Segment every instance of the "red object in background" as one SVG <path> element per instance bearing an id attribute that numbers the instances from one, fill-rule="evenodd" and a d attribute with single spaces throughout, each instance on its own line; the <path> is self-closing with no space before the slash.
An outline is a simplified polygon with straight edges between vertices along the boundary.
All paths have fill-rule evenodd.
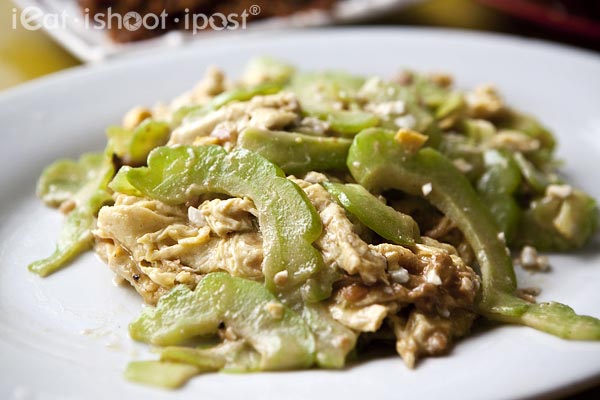
<path id="1" fill-rule="evenodd" d="M 574 34 L 596 40 L 600 40 L 600 1 L 592 0 L 478 0 L 482 3 L 511 15 L 557 30 L 567 33 Z"/>

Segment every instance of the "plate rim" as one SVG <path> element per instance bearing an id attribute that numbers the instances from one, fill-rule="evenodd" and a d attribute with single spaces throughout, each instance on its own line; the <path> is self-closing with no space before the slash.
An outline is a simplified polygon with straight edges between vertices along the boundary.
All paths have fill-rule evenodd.
<path id="1" fill-rule="evenodd" d="M 593 61 L 594 65 L 600 66 L 600 56 L 592 52 L 568 46 L 551 43 L 542 40 L 521 38 L 509 35 L 495 34 L 487 34 L 481 35 L 470 31 L 450 29 L 408 28 L 397 28 L 363 27 L 353 28 L 339 28 L 311 29 L 307 31 L 291 30 L 281 30 L 281 34 L 286 33 L 286 38 L 302 36 L 307 34 L 314 35 L 328 34 L 332 32 L 338 35 L 352 35 L 358 32 L 367 31 L 373 35 L 386 34 L 407 34 L 411 35 L 451 33 L 456 40 L 475 39 L 480 43 L 491 38 L 496 43 L 515 43 L 515 39 L 520 43 L 526 42 L 538 47 L 540 43 L 545 50 L 550 50 L 558 48 L 562 51 L 567 51 L 574 55 Z M 49 89 L 56 85 L 60 85 L 71 79 L 83 79 L 98 72 L 109 74 L 121 68 L 130 69 L 130 65 L 162 58 L 165 54 L 150 54 L 143 57 L 115 59 L 107 63 L 89 66 L 80 66 L 41 78 L 24 85 L 0 94 L 0 106 L 5 102 L 21 96 L 35 95 L 35 91 Z M 600 381 L 600 371 L 597 376 L 582 378 L 558 389 L 552 389 L 536 394 L 542 397 L 552 398 L 578 392 L 590 387 Z M 193 52 L 198 44 L 191 44 L 184 47 L 172 49 L 173 53 L 183 52 L 184 53 Z M 256 38 L 268 41 L 268 33 L 256 32 L 243 40 L 252 40 Z M 229 38 L 224 37 L 215 39 L 211 45 L 216 47 L 222 42 L 230 42 Z M 240 45 L 239 40 L 235 45 Z"/>

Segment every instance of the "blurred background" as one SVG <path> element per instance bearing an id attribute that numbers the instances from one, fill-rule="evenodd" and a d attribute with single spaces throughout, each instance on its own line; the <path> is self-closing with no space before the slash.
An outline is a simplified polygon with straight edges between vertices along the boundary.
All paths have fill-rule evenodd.
<path id="1" fill-rule="evenodd" d="M 356 25 L 446 27 L 491 32 L 498 32 L 543 39 L 572 45 L 600 52 L 600 1 L 588 0 L 403 0 L 396 1 L 354 0 L 294 0 L 287 3 L 301 4 L 305 7 L 326 9 L 325 14 L 332 12 L 330 8 L 346 2 L 359 5 L 359 9 L 345 10 L 331 19 L 311 14 L 300 20 L 278 17 L 278 27 L 314 25 Z M 109 48 L 109 53 L 117 49 L 119 55 L 98 55 L 98 49 L 83 49 L 84 54 L 73 55 L 73 50 L 78 48 L 77 28 L 64 35 L 52 38 L 45 29 L 30 31 L 14 21 L 27 6 L 48 3 L 59 9 L 63 3 L 75 7 L 76 13 L 86 7 L 91 8 L 91 13 L 102 11 L 99 7 L 110 3 L 116 7 L 123 4 L 139 9 L 143 14 L 153 2 L 130 0 L 118 1 L 94 0 L 78 0 L 22 1 L 0 0 L 0 90 L 11 87 L 35 78 L 87 62 L 103 62 L 108 59 L 129 54 L 143 43 L 144 35 L 133 36 L 124 30 L 120 31 L 103 32 L 99 47 L 103 50 Z M 256 24 L 258 30 L 271 15 L 289 14 L 293 9 L 271 6 L 282 2 L 247 2 L 235 0 L 230 2 L 234 5 L 263 4 L 262 16 L 266 19 Z M 179 0 L 170 2 L 183 5 L 210 3 L 206 0 Z M 210 36 L 202 32 L 192 40 L 210 40 Z M 170 45 L 179 41 L 171 35 Z M 135 40 L 135 44 L 115 44 Z M 157 33 L 145 32 L 146 36 L 153 36 Z M 255 24 L 250 15 L 249 26 Z"/>

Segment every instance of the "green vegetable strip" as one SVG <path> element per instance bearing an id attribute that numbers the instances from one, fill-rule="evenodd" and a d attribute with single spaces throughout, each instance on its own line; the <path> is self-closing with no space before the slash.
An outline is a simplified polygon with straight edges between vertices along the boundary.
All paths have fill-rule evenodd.
<path id="1" fill-rule="evenodd" d="M 180 387 L 184 384 L 191 378 L 201 372 L 200 368 L 193 365 L 173 362 L 153 361 L 137 361 L 129 363 L 125 372 L 125 378 L 133 382 L 160 387 L 170 389 L 175 389 Z"/>
<path id="2" fill-rule="evenodd" d="M 302 309 L 301 314 L 313 333 L 315 338 L 316 352 L 316 364 L 321 368 L 330 368 L 335 369 L 344 367 L 346 358 L 349 352 L 355 347 L 358 336 L 356 332 L 346 327 L 334 319 L 323 304 L 304 304 Z"/>
<path id="3" fill-rule="evenodd" d="M 235 341 L 225 341 L 211 347 L 204 346 L 196 348 L 169 346 L 162 349 L 160 353 L 161 361 L 189 364 L 198 368 L 199 373 L 215 371 L 238 372 L 261 371 L 261 356 L 242 340 Z M 325 307 L 321 304 L 304 304 L 299 312 L 306 323 L 313 332 L 315 341 L 315 363 L 322 368 L 342 368 L 345 363 L 346 356 L 355 346 L 358 334 L 335 321 Z M 157 370 L 162 366 L 156 365 Z M 171 368 L 168 364 L 167 369 Z"/>
<path id="4" fill-rule="evenodd" d="M 516 234 L 521 214 L 521 210 L 513 195 L 518 188 L 521 182 L 521 173 L 518 166 L 509 153 L 496 150 L 487 150 L 484 155 L 484 163 L 487 171 L 480 178 L 477 185 L 477 189 L 485 204 L 487 205 L 495 219 L 500 231 L 504 232 L 507 244 L 512 244 Z"/>
<path id="5" fill-rule="evenodd" d="M 352 136 L 364 129 L 380 125 L 380 120 L 375 114 L 354 109 L 339 110 L 339 105 L 344 104 L 348 106 L 355 105 L 355 98 L 359 90 L 365 82 L 364 78 L 355 76 L 340 72 L 325 72 L 319 73 L 296 74 L 290 82 L 289 89 L 295 93 L 299 100 L 304 115 L 314 117 L 328 122 L 331 130 L 343 135 Z"/>
<path id="6" fill-rule="evenodd" d="M 261 370 L 261 357 L 259 353 L 254 350 L 242 340 L 232 341 L 226 340 L 221 343 L 211 347 L 203 346 L 196 348 L 177 346 L 170 346 L 162 349 L 160 353 L 161 357 L 161 361 L 166 361 L 179 362 L 193 365 L 200 368 L 201 372 L 221 371 L 228 372 L 255 372 Z"/>
<path id="7" fill-rule="evenodd" d="M 203 278 L 194 291 L 183 285 L 177 286 L 161 298 L 155 308 L 146 308 L 138 319 L 130 324 L 130 334 L 133 339 L 158 345 L 174 345 L 190 338 L 217 333 L 221 322 L 232 329 L 261 355 L 260 370 L 274 370 L 309 367 L 314 363 L 315 343 L 311 332 L 301 317 L 278 301 L 276 297 L 263 287 L 260 283 L 240 278 L 233 277 L 226 273 L 211 273 Z M 273 312 L 269 306 L 276 308 Z"/>
<path id="8" fill-rule="evenodd" d="M 43 277 L 50 275 L 63 267 L 74 258 L 91 247 L 93 243 L 93 236 L 91 232 L 94 226 L 94 208 L 88 207 L 82 207 L 71 211 L 61 229 L 55 250 L 49 257 L 33 262 L 28 266 L 29 270 Z M 100 203 L 97 209 L 101 207 Z"/>
<path id="9" fill-rule="evenodd" d="M 550 302 L 534 304 L 525 301 L 511 294 L 495 292 L 492 307 L 482 309 L 484 315 L 491 319 L 508 323 L 526 325 L 565 339 L 576 340 L 600 340 L 600 320 L 590 316 L 576 314 L 573 309 L 563 304 L 555 302 Z"/>
<path id="10" fill-rule="evenodd" d="M 216 371 L 248 372 L 249 371 L 260 371 L 260 355 L 240 341 L 232 342 L 227 341 L 211 347 L 191 348 L 187 347 L 171 346 L 163 348 L 161 352 L 161 360 L 191 364 L 200 368 L 203 372 Z M 333 319 L 327 309 L 321 304 L 311 304 L 309 305 L 302 305 L 301 310 L 297 310 L 314 335 L 315 343 L 315 362 L 319 368 L 344 368 L 346 356 L 355 346 L 358 334 Z"/>
<path id="11" fill-rule="evenodd" d="M 325 121 L 329 123 L 331 130 L 347 136 L 352 136 L 365 129 L 379 125 L 380 121 L 378 117 L 371 113 L 360 111 L 338 110 L 322 106 L 303 104 L 303 113 L 308 116 L 312 116 Z"/>
<path id="12" fill-rule="evenodd" d="M 538 193 L 544 193 L 547 186 L 551 183 L 556 183 L 558 182 L 553 182 L 544 174 L 540 171 L 520 152 L 515 152 L 513 157 L 519 168 L 521 172 L 524 179 L 526 180 L 530 187 Z"/>
<path id="13" fill-rule="evenodd" d="M 219 146 L 181 146 L 174 148 L 163 147 L 155 149 L 148 158 L 148 167 L 121 170 L 111 187 L 118 192 L 130 193 L 132 186 L 142 194 L 169 204 L 181 204 L 202 193 L 221 193 L 240 197 L 247 196 L 253 200 L 257 208 L 265 255 L 263 270 L 267 287 L 272 291 L 292 291 L 303 285 L 304 300 L 317 301 L 329 297 L 332 281 L 309 279 L 325 267 L 322 258 L 312 244 L 321 234 L 322 225 L 318 214 L 302 190 L 284 176 L 283 171 L 260 155 L 244 149 L 236 149 L 229 153 Z M 287 270 L 287 284 L 277 287 L 273 281 L 275 274 Z M 118 185 L 125 180 L 128 184 Z"/>
<path id="14" fill-rule="evenodd" d="M 126 165 L 140 165 L 144 164 L 150 151 L 156 147 L 161 146 L 167 143 L 170 133 L 170 128 L 168 123 L 150 120 L 146 120 L 132 131 L 117 126 L 109 127 L 107 133 L 114 152 Z"/>
<path id="15" fill-rule="evenodd" d="M 297 133 L 280 132 L 264 130 L 253 128 L 248 128 L 241 133 L 238 139 L 238 146 L 258 153 L 280 167 L 288 174 L 299 174 L 311 171 L 345 170 L 348 151 L 352 140 L 342 138 L 313 136 Z"/>
<path id="16" fill-rule="evenodd" d="M 466 105 L 463 94 L 458 92 L 454 92 L 449 94 L 442 104 L 436 109 L 435 115 L 436 119 L 442 119 L 460 115 L 463 111 Z"/>
<path id="17" fill-rule="evenodd" d="M 349 153 L 348 166 L 355 179 L 368 189 L 399 189 L 414 195 L 424 195 L 423 186 L 431 184 L 431 191 L 425 190 L 426 198 L 449 217 L 462 231 L 475 253 L 481 269 L 483 287 L 479 308 L 484 315 L 491 319 L 530 326 L 543 331 L 569 339 L 600 339 L 600 320 L 590 317 L 576 315 L 569 307 L 556 303 L 531 304 L 515 297 L 516 281 L 509 252 L 499 236 L 499 230 L 490 211 L 484 206 L 468 181 L 448 159 L 433 149 L 425 148 L 413 154 L 404 149 L 401 143 L 395 140 L 395 133 L 373 129 L 357 134 Z"/>
<path id="18" fill-rule="evenodd" d="M 52 198 L 64 201 L 73 201 L 75 207 L 69 214 L 61 230 L 56 248 L 52 255 L 44 259 L 31 263 L 28 267 L 30 271 L 42 276 L 47 276 L 63 267 L 75 257 L 92 246 L 93 238 L 91 231 L 94 227 L 95 215 L 102 206 L 113 200 L 106 190 L 108 182 L 114 173 L 114 169 L 107 156 L 93 155 L 88 154 L 81 157 L 78 163 L 65 164 L 65 161 L 59 161 L 46 169 L 41 178 L 38 188 L 42 187 L 49 188 L 38 192 L 43 199 L 52 193 Z M 63 166 L 70 165 L 72 171 L 67 171 Z M 74 176 L 81 178 L 76 186 Z M 93 158 L 94 162 L 89 162 Z M 60 174 L 55 173 L 60 170 Z M 103 160 L 100 164 L 99 159 Z"/>
<path id="19" fill-rule="evenodd" d="M 132 167 L 124 165 L 120 168 L 117 174 L 113 177 L 112 181 L 108 185 L 111 189 L 125 193 L 131 196 L 143 197 L 143 193 L 130 184 L 127 178 L 128 172 Z"/>
<path id="20" fill-rule="evenodd" d="M 66 201 L 73 198 L 76 194 L 87 182 L 96 178 L 104 162 L 104 155 L 100 153 L 85 153 L 77 160 L 66 159 L 58 160 L 44 169 L 38 181 L 36 193 L 39 198 L 46 204 L 50 206 L 57 207 Z"/>
<path id="21" fill-rule="evenodd" d="M 193 365 L 197 367 L 203 372 L 219 371 L 226 366 L 226 358 L 214 351 L 214 348 L 194 348 L 175 346 L 169 346 L 161 349 L 161 361 L 165 361 L 178 362 Z"/>
<path id="22" fill-rule="evenodd" d="M 322 184 L 346 210 L 355 216 L 358 220 L 384 238 L 397 244 L 409 246 L 420 240 L 420 234 L 418 225 L 410 216 L 403 214 L 384 204 L 380 201 L 361 185 L 353 184 L 345 184 L 326 182 Z"/>
<path id="23" fill-rule="evenodd" d="M 258 95 L 268 95 L 278 93 L 282 88 L 282 84 L 271 82 L 261 84 L 248 88 L 236 88 L 218 95 L 213 98 L 205 108 L 206 109 L 214 110 L 234 101 L 246 101 Z"/>

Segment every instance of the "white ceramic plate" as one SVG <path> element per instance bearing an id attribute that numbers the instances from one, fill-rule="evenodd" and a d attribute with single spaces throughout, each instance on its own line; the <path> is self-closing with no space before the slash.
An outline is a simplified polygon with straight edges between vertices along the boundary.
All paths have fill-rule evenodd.
<path id="1" fill-rule="evenodd" d="M 4 93 L 0 98 L 0 172 L 0 399 L 106 399 L 110 398 L 247 399 L 327 399 L 450 398 L 473 399 L 514 398 L 565 393 L 597 382 L 600 375 L 600 343 L 568 342 L 527 328 L 506 326 L 463 339 L 448 357 L 427 359 L 411 372 L 397 356 L 355 364 L 342 371 L 312 371 L 239 375 L 215 374 L 198 377 L 180 391 L 169 393 L 127 383 L 120 374 L 128 361 L 149 356 L 145 347 L 132 342 L 127 336 L 127 325 L 141 310 L 141 302 L 132 289 L 112 285 L 110 272 L 93 254 L 82 256 L 72 266 L 44 280 L 27 272 L 26 264 L 51 252 L 62 219 L 58 212 L 45 208 L 34 196 L 35 181 L 43 166 L 57 158 L 103 147 L 105 126 L 119 122 L 122 114 L 133 104 L 149 104 L 170 98 L 193 85 L 208 64 L 217 64 L 236 75 L 248 59 L 262 53 L 284 58 L 306 69 L 343 68 L 352 72 L 390 76 L 402 66 L 428 71 L 447 71 L 455 75 L 460 86 L 469 87 L 482 82 L 496 82 L 510 103 L 538 116 L 557 133 L 560 141 L 559 156 L 568 161 L 564 171 L 570 180 L 600 199 L 597 173 L 600 156 L 600 58 L 586 52 L 520 39 L 449 31 L 398 29 L 349 29 L 249 35 L 236 41 L 221 39 L 144 58 L 123 60 L 90 68 L 75 69 Z M 552 273 L 520 276 L 523 284 L 543 287 L 542 300 L 552 299 L 572 305 L 578 312 L 600 317 L 600 249 L 597 242 L 574 254 L 551 256 Z"/>
<path id="2" fill-rule="evenodd" d="M 172 31 L 162 36 L 137 42 L 121 44 L 113 42 L 103 29 L 90 29 L 85 26 L 77 0 L 13 0 L 20 8 L 37 7 L 45 18 L 56 15 L 65 15 L 65 26 L 53 27 L 49 21 L 49 28 L 45 30 L 59 43 L 82 61 L 95 62 L 111 57 L 144 52 L 156 51 L 161 48 L 178 46 L 188 41 L 195 40 L 211 39 L 216 35 L 237 35 L 241 31 L 204 32 L 194 35 L 180 31 Z M 291 16 L 271 18 L 255 21 L 248 25 L 248 30 L 266 30 L 321 26 L 367 20 L 404 7 L 423 0 L 340 0 L 330 11 L 310 10 L 296 13 Z M 248 12 L 255 14 L 248 6 Z"/>

